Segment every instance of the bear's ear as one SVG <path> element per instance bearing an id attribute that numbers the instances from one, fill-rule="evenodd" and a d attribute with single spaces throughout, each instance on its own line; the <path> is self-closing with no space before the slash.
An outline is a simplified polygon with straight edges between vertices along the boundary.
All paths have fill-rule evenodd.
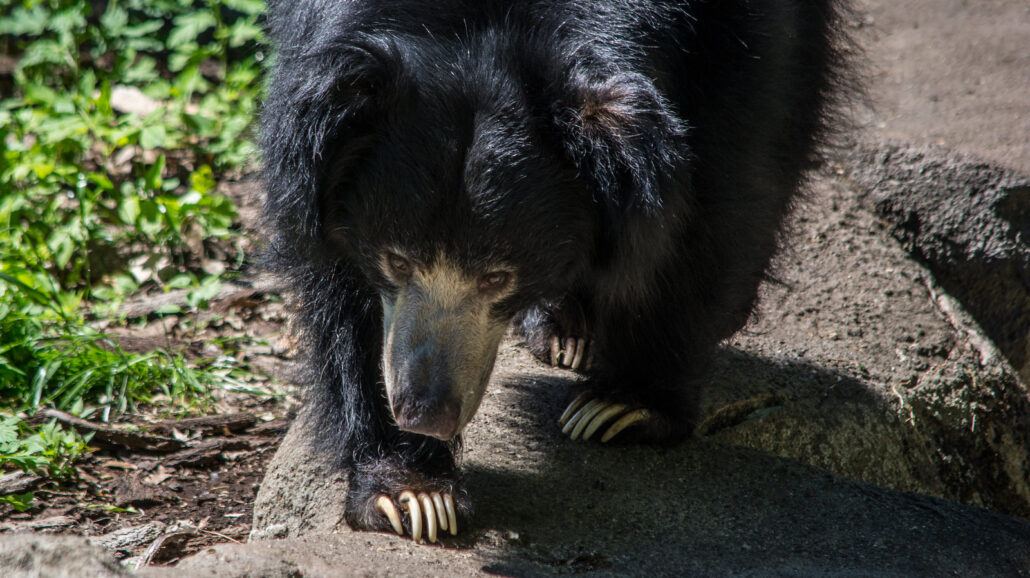
<path id="1" fill-rule="evenodd" d="M 657 211 L 662 205 L 661 185 L 686 158 L 685 127 L 649 79 L 637 73 L 620 73 L 596 80 L 580 72 L 573 72 L 565 89 L 566 100 L 558 120 L 566 139 L 566 146 L 578 168 L 591 176 L 598 199 L 614 210 L 638 209 L 647 212 Z"/>
<path id="2" fill-rule="evenodd" d="M 262 121 L 263 174 L 266 188 L 265 215 L 276 236 L 293 239 L 285 246 L 316 246 L 321 236 L 320 194 L 339 159 L 337 154 L 351 143 L 359 142 L 373 130 L 374 120 L 400 91 L 403 68 L 399 46 L 390 41 L 370 38 L 317 42 L 293 49 L 281 48 L 264 106 Z"/>

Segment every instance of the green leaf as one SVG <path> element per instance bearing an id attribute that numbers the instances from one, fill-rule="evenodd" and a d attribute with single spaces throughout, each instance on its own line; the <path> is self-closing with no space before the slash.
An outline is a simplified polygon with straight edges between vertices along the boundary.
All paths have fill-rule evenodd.
<path id="1" fill-rule="evenodd" d="M 122 199 L 118 206 L 118 216 L 123 223 L 130 226 L 135 224 L 140 214 L 140 205 L 139 198 L 133 194 Z"/>
<path id="2" fill-rule="evenodd" d="M 140 132 L 139 143 L 142 148 L 146 150 L 150 150 L 163 147 L 167 134 L 164 126 L 160 124 L 151 124 L 153 125 L 144 126 Z"/>
<path id="3" fill-rule="evenodd" d="M 194 277 L 192 275 L 183 273 L 184 274 L 178 274 L 169 279 L 165 284 L 168 289 L 185 289 L 194 285 L 195 281 Z"/>
<path id="4" fill-rule="evenodd" d="M 18 430 L 17 425 L 21 422 L 20 418 L 11 416 L 0 422 L 0 451 L 5 451 L 4 447 L 18 439 Z"/>
<path id="5" fill-rule="evenodd" d="M 211 298 L 216 296 L 221 288 L 221 280 L 216 276 L 209 276 L 204 278 L 199 287 L 187 294 L 187 302 L 191 307 L 198 308 L 206 307 Z"/>
<path id="6" fill-rule="evenodd" d="M 195 132 L 205 135 L 209 135 L 215 132 L 217 125 L 217 121 L 208 117 L 197 114 L 188 114 L 184 113 L 183 118 L 185 121 L 188 128 Z"/>
<path id="7" fill-rule="evenodd" d="M 230 47 L 236 48 L 242 46 L 248 42 L 261 40 L 263 36 L 262 28 L 254 22 L 243 20 L 239 20 L 229 27 L 228 34 L 228 43 Z"/>
<path id="8" fill-rule="evenodd" d="M 52 39 L 43 38 L 36 41 L 29 45 L 25 52 L 22 56 L 18 63 L 18 68 L 24 70 L 42 64 L 59 65 L 66 66 L 74 62 L 74 60 L 68 49 L 57 41 Z"/>
<path id="9" fill-rule="evenodd" d="M 266 7 L 264 0 L 222 0 L 222 4 L 227 7 L 238 11 L 248 15 L 259 15 L 265 13 Z"/>
<path id="10" fill-rule="evenodd" d="M 166 158 L 164 154 L 161 154 L 151 166 L 147 170 L 144 176 L 144 183 L 147 189 L 151 191 L 157 191 L 161 189 L 162 181 L 162 173 L 165 167 L 166 162 Z"/>
<path id="11" fill-rule="evenodd" d="M 40 36 L 43 32 L 50 17 L 50 11 L 43 5 L 37 5 L 30 10 L 23 7 L 18 7 L 11 11 L 9 15 L 0 20 L 0 34 L 8 34 L 18 36 Z"/>
<path id="12" fill-rule="evenodd" d="M 46 179 L 49 175 L 53 173 L 55 166 L 52 162 L 40 162 L 32 164 L 32 170 L 40 180 Z"/>
<path id="13" fill-rule="evenodd" d="M 176 17 L 173 21 L 173 28 L 166 41 L 166 45 L 169 50 L 175 50 L 181 47 L 190 41 L 195 41 L 198 36 L 207 30 L 216 26 L 217 22 L 214 16 L 211 12 L 201 11 L 184 14 Z"/>
<path id="14" fill-rule="evenodd" d="M 109 2 L 106 12 L 100 17 L 100 25 L 108 36 L 122 36 L 126 35 L 126 26 L 129 20 L 129 15 L 127 11 L 113 2 Z M 160 27 L 160 22 L 157 21 L 158 27 Z"/>
<path id="15" fill-rule="evenodd" d="M 0 280 L 4 281 L 18 288 L 24 294 L 37 304 L 49 307 L 52 305 L 52 300 L 49 295 L 40 291 L 18 278 L 4 272 L 0 272 Z"/>
<path id="16" fill-rule="evenodd" d="M 159 78 L 155 59 L 147 56 L 140 56 L 126 71 L 124 77 L 125 84 L 146 84 Z"/>
<path id="17" fill-rule="evenodd" d="M 47 26 L 48 29 L 66 35 L 70 34 L 73 30 L 82 29 L 86 26 L 86 19 L 84 13 L 88 8 L 83 4 L 78 5 L 61 11 L 54 14 L 48 19 Z"/>
<path id="18" fill-rule="evenodd" d="M 190 182 L 192 190 L 205 195 L 211 193 L 215 189 L 217 182 L 213 174 L 211 167 L 207 165 L 203 165 L 190 174 Z"/>
<path id="19" fill-rule="evenodd" d="M 169 303 L 170 304 L 165 304 L 158 308 L 155 313 L 160 315 L 169 314 L 178 314 L 182 312 L 182 308 L 177 304 Z"/>
<path id="20" fill-rule="evenodd" d="M 163 25 L 161 20 L 156 19 L 154 20 L 145 21 L 135 25 L 127 26 L 122 30 L 121 35 L 125 37 L 134 38 L 141 38 L 149 36 L 156 32 L 160 31 Z"/>
<path id="21" fill-rule="evenodd" d="M 19 512 L 24 512 L 31 508 L 34 497 L 34 492 L 27 492 L 29 493 L 17 494 L 11 494 L 0 496 L 0 502 L 9 504 L 15 510 Z"/>
<path id="22" fill-rule="evenodd" d="M 92 172 L 87 175 L 87 178 L 95 183 L 100 188 L 107 191 L 114 191 L 114 183 L 103 173 Z"/>

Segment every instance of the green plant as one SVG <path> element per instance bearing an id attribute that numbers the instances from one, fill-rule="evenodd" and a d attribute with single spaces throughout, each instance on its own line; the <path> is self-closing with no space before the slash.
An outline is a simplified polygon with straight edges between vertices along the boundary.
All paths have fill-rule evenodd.
<path id="1" fill-rule="evenodd" d="M 221 276 L 204 274 L 202 265 L 209 253 L 233 254 L 222 245 L 236 243 L 236 207 L 216 190 L 219 181 L 255 159 L 251 127 L 261 87 L 263 1 L 255 0 L 0 0 L 0 52 L 18 62 L 7 83 L 0 77 L 0 407 L 31 411 L 45 404 L 108 417 L 130 409 L 135 403 L 165 399 L 179 406 L 203 403 L 212 387 L 238 387 L 238 365 L 229 358 L 187 360 L 181 352 L 161 349 L 130 355 L 92 325 L 110 315 L 117 322 L 118 304 L 143 288 L 188 289 L 187 308 L 203 309 L 220 284 Z"/>
<path id="2" fill-rule="evenodd" d="M 59 480 L 75 476 L 74 463 L 90 450 L 87 443 L 92 435 L 82 436 L 72 429 L 63 429 L 55 420 L 34 429 L 17 417 L 5 417 L 0 423 L 0 472 L 13 466 L 23 471 Z M 31 507 L 34 497 L 33 491 L 25 493 L 0 496 L 0 503 L 6 503 L 18 511 L 24 511 Z"/>
<path id="3" fill-rule="evenodd" d="M 234 359 L 225 357 L 188 362 L 181 354 L 161 349 L 135 354 L 126 353 L 113 340 L 82 325 L 53 325 L 0 306 L 0 398 L 16 410 L 31 412 L 43 406 L 52 406 L 78 414 L 98 412 L 104 421 L 135 407 L 136 402 L 152 402 L 157 394 L 178 408 L 205 404 L 211 390 L 217 387 L 243 388 L 235 376 L 242 371 Z"/>
<path id="4" fill-rule="evenodd" d="M 214 192 L 220 173 L 252 161 L 256 150 L 249 133 L 260 88 L 262 1 L 247 0 L 91 2 L 87 0 L 3 1 L 0 33 L 7 52 L 17 55 L 13 95 L 0 102 L 0 191 L 0 269 L 31 286 L 54 285 L 72 294 L 65 306 L 73 308 L 95 291 L 103 301 L 116 301 L 146 282 L 161 283 L 176 271 L 196 271 L 210 242 L 231 238 L 236 214 L 231 202 Z"/>
<path id="5" fill-rule="evenodd" d="M 9 417 L 0 422 L 0 469 L 11 464 L 24 471 L 41 475 L 54 479 L 63 479 L 74 475 L 73 462 L 82 455 L 89 451 L 87 443 L 90 436 L 81 436 L 73 429 L 63 429 L 55 420 L 45 424 L 34 430 L 17 417 Z"/>

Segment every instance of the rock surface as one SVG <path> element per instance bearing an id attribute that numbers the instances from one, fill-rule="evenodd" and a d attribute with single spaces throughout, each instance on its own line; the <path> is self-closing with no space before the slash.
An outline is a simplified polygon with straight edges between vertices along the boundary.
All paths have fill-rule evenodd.
<path id="1" fill-rule="evenodd" d="M 1030 382 L 1030 356 L 1028 338 L 1030 331 L 1030 178 L 965 155 L 958 155 L 936 147 L 913 147 L 889 144 L 875 147 L 860 147 L 850 158 L 851 175 L 874 210 L 891 224 L 891 232 L 919 261 L 927 266 L 946 292 L 959 300 L 1022 376 L 1024 382 Z"/>
<path id="2" fill-rule="evenodd" d="M 736 350 L 721 363 L 706 398 L 711 412 L 761 398 L 768 407 L 740 423 L 711 432 L 719 440 L 767 451 L 831 470 L 839 474 L 897 489 L 921 492 L 1030 518 L 1030 394 L 1000 355 L 956 302 L 938 289 L 930 274 L 885 234 L 887 228 L 867 210 L 845 180 L 818 179 L 808 203 L 799 209 L 795 230 L 776 272 L 783 283 L 765 286 L 758 318 L 730 342 Z"/>
<path id="3" fill-rule="evenodd" d="M 123 578 L 134 575 L 121 566 L 110 553 L 99 547 L 89 543 L 85 538 L 30 534 L 4 535 L 0 542 L 0 573 L 7 578 L 27 578 L 31 577 L 50 578 Z"/>

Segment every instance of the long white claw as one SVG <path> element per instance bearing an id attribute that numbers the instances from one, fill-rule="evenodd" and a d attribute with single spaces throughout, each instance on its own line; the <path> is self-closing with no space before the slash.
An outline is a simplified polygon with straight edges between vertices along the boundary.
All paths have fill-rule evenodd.
<path id="1" fill-rule="evenodd" d="M 624 404 L 613 404 L 596 415 L 590 422 L 582 434 L 583 441 L 589 440 L 596 431 L 609 420 L 615 416 L 623 412 L 628 406 Z"/>
<path id="2" fill-rule="evenodd" d="M 571 402 L 558 420 L 558 424 L 560 427 L 564 427 L 569 419 L 571 418 L 575 411 L 579 409 L 582 404 L 589 398 L 591 392 L 584 392 L 578 396 Z"/>
<path id="3" fill-rule="evenodd" d="M 590 392 L 584 392 L 575 398 L 567 407 L 558 421 L 559 427 L 564 427 L 573 415 L 590 396 Z"/>
<path id="4" fill-rule="evenodd" d="M 603 403 L 596 399 L 592 399 L 584 405 L 567 421 L 562 430 L 562 434 L 569 434 L 574 429 L 578 422 L 586 412 L 592 411 L 594 407 Z"/>
<path id="5" fill-rule="evenodd" d="M 422 535 L 422 515 L 418 500 L 415 494 L 409 490 L 405 490 L 400 495 L 398 501 L 403 505 L 407 507 L 411 523 L 412 533 L 412 538 L 415 543 L 420 543 Z"/>
<path id="6" fill-rule="evenodd" d="M 442 497 L 439 492 L 433 492 L 431 495 L 437 517 L 440 530 L 446 531 L 448 528 L 448 521 Z"/>
<path id="7" fill-rule="evenodd" d="M 418 498 L 425 512 L 427 536 L 429 543 L 436 543 L 437 539 L 437 519 L 433 502 L 429 495 L 425 493 L 419 493 Z"/>
<path id="8" fill-rule="evenodd" d="M 561 365 L 570 366 L 575 355 L 577 342 L 575 338 L 570 337 L 565 340 L 564 354 Z"/>
<path id="9" fill-rule="evenodd" d="M 644 421 L 650 418 L 650 412 L 646 409 L 639 409 L 625 415 L 606 430 L 600 441 L 604 443 L 608 441 L 625 429 L 641 421 Z"/>
<path id="10" fill-rule="evenodd" d="M 453 498 L 450 494 L 444 494 L 443 498 L 448 520 L 448 531 L 453 535 L 457 535 L 458 531 L 458 527 L 456 517 L 456 513 Z"/>
<path id="11" fill-rule="evenodd" d="M 583 412 L 572 431 L 570 438 L 573 440 L 577 440 L 582 432 L 594 417 L 608 406 L 607 402 L 599 402 L 588 411 Z"/>
<path id="12" fill-rule="evenodd" d="M 576 342 L 576 351 L 571 363 L 571 369 L 578 369 L 581 364 L 586 347 L 586 340 L 582 338 L 578 338 Z"/>
<path id="13" fill-rule="evenodd" d="M 391 499 L 384 495 L 380 495 L 376 501 L 376 509 L 388 518 L 394 530 L 399 536 L 403 536 L 403 528 L 399 514 Z"/>
<path id="14" fill-rule="evenodd" d="M 551 337 L 550 342 L 550 358 L 552 367 L 557 367 L 559 364 L 559 358 L 561 354 L 561 350 L 560 341 L 557 335 Z"/>

